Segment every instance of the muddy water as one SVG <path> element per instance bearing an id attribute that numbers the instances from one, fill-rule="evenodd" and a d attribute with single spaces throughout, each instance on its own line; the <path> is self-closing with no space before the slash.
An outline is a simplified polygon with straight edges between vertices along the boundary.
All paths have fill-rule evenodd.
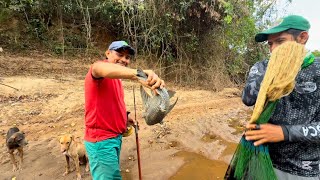
<path id="1" fill-rule="evenodd" d="M 204 136 L 200 139 L 204 142 L 209 143 L 215 141 L 219 141 L 219 144 L 221 144 L 225 146 L 226 146 L 226 147 L 220 156 L 221 157 L 227 156 L 228 155 L 232 155 L 235 151 L 238 145 L 237 143 L 230 142 L 225 140 L 219 136 L 218 135 L 208 134 L 204 134 Z"/>
<path id="2" fill-rule="evenodd" d="M 194 180 L 192 179 L 202 180 L 223 179 L 228 166 L 224 161 L 218 160 L 211 160 L 202 155 L 192 152 L 180 151 L 173 156 L 184 158 L 185 164 L 178 170 L 176 174 L 171 177 L 170 180 Z M 232 155 L 237 147 L 236 143 L 226 141 L 219 136 L 210 134 L 206 134 L 200 139 L 203 141 L 209 143 L 218 140 L 222 144 L 226 146 L 226 148 L 221 154 L 220 158 L 228 155 Z"/>
<path id="3" fill-rule="evenodd" d="M 170 180 L 186 180 L 190 179 L 204 180 L 209 179 L 207 180 L 216 179 L 221 179 L 223 178 L 228 165 L 225 162 L 221 161 L 210 160 L 203 156 L 192 152 L 181 151 L 175 154 L 175 155 L 179 157 L 183 157 L 185 162 L 185 164 L 179 169 L 177 173 L 170 178 Z"/>
<path id="4" fill-rule="evenodd" d="M 245 128 L 243 123 L 242 125 L 238 119 L 231 118 L 227 121 L 229 122 L 228 126 L 234 128 L 235 130 L 236 131 L 231 134 L 238 135 L 243 133 Z"/>

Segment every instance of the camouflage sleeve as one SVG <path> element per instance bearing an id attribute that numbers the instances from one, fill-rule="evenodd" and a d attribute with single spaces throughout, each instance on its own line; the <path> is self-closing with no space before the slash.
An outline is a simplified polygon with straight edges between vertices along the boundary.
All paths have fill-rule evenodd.
<path id="1" fill-rule="evenodd" d="M 284 138 L 292 142 L 300 141 L 319 142 L 320 142 L 320 122 L 316 123 L 314 123 L 303 125 L 286 125 L 284 126 L 287 131 L 287 136 L 289 136 Z"/>
<path id="2" fill-rule="evenodd" d="M 243 90 L 242 95 L 242 100 L 244 104 L 248 106 L 252 106 L 255 104 L 260 87 L 260 85 L 263 79 L 267 66 L 267 61 L 262 61 L 254 64 L 251 68 L 247 79 L 246 84 Z"/>

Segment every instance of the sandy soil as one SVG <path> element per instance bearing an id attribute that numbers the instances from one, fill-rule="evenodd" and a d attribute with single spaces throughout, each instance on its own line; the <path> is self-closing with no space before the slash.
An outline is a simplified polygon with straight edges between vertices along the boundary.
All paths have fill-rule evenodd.
<path id="1" fill-rule="evenodd" d="M 65 169 L 65 159 L 59 150 L 58 136 L 67 133 L 72 133 L 82 141 L 84 129 L 84 97 L 83 80 L 90 63 L 37 56 L 31 58 L 0 55 L 0 83 L 15 87 L 17 90 L 0 84 L 0 179 L 16 179 L 20 180 L 41 179 L 75 179 L 76 175 L 74 171 L 64 177 L 62 175 Z M 219 92 L 215 92 L 179 88 L 169 84 L 168 88 L 177 91 L 175 97 L 179 97 L 179 101 L 173 110 L 165 119 L 165 123 L 151 126 L 147 126 L 141 117 L 142 107 L 140 94 L 136 92 L 137 106 L 137 116 L 140 123 L 139 137 L 142 173 L 143 179 L 161 180 L 166 179 L 222 179 L 242 132 L 242 126 L 252 111 L 241 103 L 239 90 L 230 88 Z M 12 167 L 5 144 L 5 137 L 8 129 L 15 126 L 26 133 L 26 137 L 29 143 L 24 150 L 25 154 L 24 158 L 23 169 L 17 172 L 12 172 Z M 124 179 L 138 179 L 138 167 L 136 151 L 136 140 L 134 134 L 123 139 L 123 148 L 121 154 L 121 171 Z M 134 111 L 132 87 L 138 92 L 139 85 L 134 82 L 125 81 L 125 100 L 129 111 Z M 83 179 L 91 179 L 90 174 L 84 171 L 84 166 L 80 166 Z"/>

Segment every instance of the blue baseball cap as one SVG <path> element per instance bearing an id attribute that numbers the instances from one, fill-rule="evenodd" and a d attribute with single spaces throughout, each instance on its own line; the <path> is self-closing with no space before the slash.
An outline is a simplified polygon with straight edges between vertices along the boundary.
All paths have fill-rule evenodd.
<path id="1" fill-rule="evenodd" d="M 127 42 L 123 41 L 115 41 L 111 43 L 108 49 L 111 50 L 119 51 L 124 50 L 128 49 L 126 50 L 128 50 L 130 55 L 134 55 L 135 54 L 135 50 L 129 45 L 128 44 Z"/>

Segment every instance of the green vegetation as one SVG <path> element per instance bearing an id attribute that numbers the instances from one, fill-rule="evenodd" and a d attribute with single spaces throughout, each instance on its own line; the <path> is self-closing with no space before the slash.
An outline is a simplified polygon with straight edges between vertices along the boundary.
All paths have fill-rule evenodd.
<path id="1" fill-rule="evenodd" d="M 149 68 L 155 68 L 162 77 L 178 84 L 199 86 L 216 90 L 224 87 L 243 83 L 248 68 L 255 62 L 263 59 L 267 52 L 263 46 L 254 42 L 254 34 L 260 29 L 267 25 L 275 11 L 274 6 L 275 1 L 271 0 L 166 0 L 150 0 L 146 1 L 128 0 L 0 0 L 0 44 L 11 53 L 34 50 L 51 52 L 61 56 L 80 55 L 84 57 L 100 54 L 107 48 L 107 44 L 114 40 L 124 39 L 134 46 L 138 51 L 135 64 L 141 66 L 147 63 Z"/>
<path id="2" fill-rule="evenodd" d="M 312 52 L 315 56 L 316 57 L 320 57 L 320 51 L 318 50 L 316 50 Z"/>

